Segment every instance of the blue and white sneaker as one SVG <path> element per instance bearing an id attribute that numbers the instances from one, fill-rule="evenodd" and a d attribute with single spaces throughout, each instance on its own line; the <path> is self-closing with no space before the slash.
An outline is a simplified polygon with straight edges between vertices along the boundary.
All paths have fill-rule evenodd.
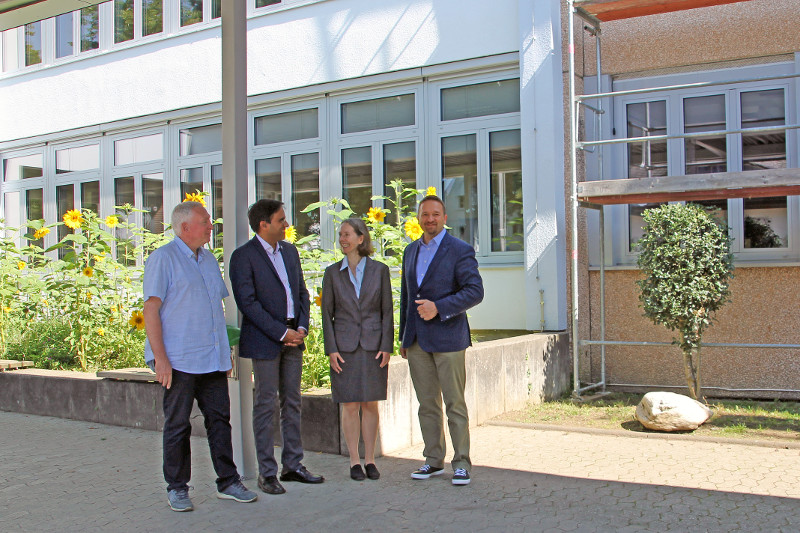
<path id="1" fill-rule="evenodd" d="M 238 502 L 245 503 L 256 501 L 258 496 L 255 492 L 249 490 L 242 484 L 240 480 L 237 480 L 225 489 L 217 492 L 217 497 L 221 499 L 230 499 Z"/>
<path id="2" fill-rule="evenodd" d="M 180 512 L 193 511 L 193 504 L 188 495 L 188 489 L 174 489 L 169 491 L 168 492 L 168 498 L 169 506 L 173 511 Z"/>
<path id="3" fill-rule="evenodd" d="M 469 472 L 465 469 L 461 468 L 457 468 L 454 472 L 452 479 L 452 485 L 468 485 L 471 481 Z"/>

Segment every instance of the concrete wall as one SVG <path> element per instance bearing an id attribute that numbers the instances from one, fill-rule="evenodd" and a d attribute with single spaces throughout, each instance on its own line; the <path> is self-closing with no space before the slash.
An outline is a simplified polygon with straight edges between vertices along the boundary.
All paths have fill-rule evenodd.
<path id="1" fill-rule="evenodd" d="M 0 371 L 0 410 L 73 419 L 159 431 L 163 427 L 162 390 L 158 383 L 104 379 L 76 372 L 34 370 Z M 569 390 L 571 369 L 567 335 L 563 334 L 536 334 L 478 344 L 467 351 L 467 399 L 472 427 L 505 412 L 522 408 L 529 401 L 536 403 L 561 396 Z M 393 357 L 389 367 L 389 385 L 387 401 L 381 403 L 381 432 L 377 452 L 386 453 L 422 442 L 416 413 L 418 406 L 405 359 Z M 302 438 L 305 450 L 329 453 L 347 453 L 339 425 L 339 409 L 325 390 L 303 394 Z M 205 435 L 201 416 L 195 405 L 192 421 L 194 435 Z"/>

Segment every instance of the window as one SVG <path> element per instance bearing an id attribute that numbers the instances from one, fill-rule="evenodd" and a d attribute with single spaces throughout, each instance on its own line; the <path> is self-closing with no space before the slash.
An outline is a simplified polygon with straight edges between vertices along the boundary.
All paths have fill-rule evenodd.
<path id="1" fill-rule="evenodd" d="M 80 51 L 85 52 L 91 50 L 99 49 L 100 20 L 99 11 L 99 5 L 95 5 L 83 8 L 79 11 L 80 15 Z"/>
<path id="2" fill-rule="evenodd" d="M 692 137 L 628 143 L 624 159 L 628 178 L 655 177 L 675 175 L 697 176 L 701 180 L 706 174 L 748 171 L 755 172 L 789 167 L 789 161 L 797 161 L 797 149 L 787 142 L 787 131 L 758 131 L 793 123 L 788 117 L 789 90 L 796 81 L 762 81 L 715 86 L 703 89 L 687 88 L 649 94 L 645 97 L 630 95 L 618 97 L 618 118 L 626 124 L 628 137 L 668 136 L 686 134 Z M 793 240 L 794 213 L 797 208 L 797 197 L 770 197 L 766 198 L 728 199 L 696 201 L 712 211 L 715 217 L 728 226 L 734 252 L 738 259 L 763 260 L 799 257 L 800 252 Z M 642 235 L 642 213 L 657 204 L 639 204 L 619 208 L 628 210 L 625 248 L 617 261 L 634 262 L 635 244 Z M 677 83 L 672 79 L 619 81 L 615 89 L 646 88 L 647 84 L 670 85 Z M 699 75 L 687 79 L 702 81 L 752 77 L 743 72 L 729 73 L 721 71 Z M 749 68 L 758 77 L 785 73 L 786 67 L 779 64 Z M 722 134 L 717 132 L 740 129 L 745 132 Z"/>
<path id="3" fill-rule="evenodd" d="M 204 126 L 185 129 L 181 129 L 179 133 L 180 156 L 186 156 L 222 151 L 222 127 L 220 123 L 216 125 Z"/>
<path id="4" fill-rule="evenodd" d="M 255 161 L 255 200 L 270 199 L 281 201 L 282 196 L 281 189 L 281 157 L 273 157 L 266 159 L 260 159 Z"/>
<path id="5" fill-rule="evenodd" d="M 56 150 L 56 174 L 98 169 L 99 165 L 100 146 L 97 144 L 78 147 Z"/>
<path id="6" fill-rule="evenodd" d="M 180 25 L 183 27 L 202 22 L 203 20 L 203 0 L 180 0 Z"/>
<path id="7" fill-rule="evenodd" d="M 55 16 L 56 33 L 55 37 L 56 53 L 56 58 L 60 58 L 74 54 L 73 45 L 74 45 L 73 30 L 73 12 Z"/>
<path id="8" fill-rule="evenodd" d="M 445 203 L 451 234 L 478 248 L 478 179 L 477 156 L 477 134 L 442 137 L 442 197 Z"/>
<path id="9" fill-rule="evenodd" d="M 452 120 L 508 113 L 520 112 L 520 97 L 519 78 L 448 88 L 441 90 L 441 120 Z"/>
<path id="10" fill-rule="evenodd" d="M 258 8 L 278 4 L 282 1 L 280 0 L 255 0 L 255 7 Z"/>
<path id="11" fill-rule="evenodd" d="M 114 141 L 114 165 L 125 165 L 163 159 L 163 134 L 158 134 L 150 135 Z"/>
<path id="12" fill-rule="evenodd" d="M 304 139 L 310 139 L 319 137 L 319 127 L 318 108 L 309 109 L 259 117 L 255 118 L 255 144 L 260 145 L 294 141 Z"/>
<path id="13" fill-rule="evenodd" d="M 42 21 L 38 21 L 24 26 L 25 60 L 25 66 L 29 66 L 41 63 L 43 58 L 42 41 Z"/>
<path id="14" fill-rule="evenodd" d="M 134 0 L 113 0 L 114 24 L 114 43 L 120 43 L 134 39 Z"/>
<path id="15" fill-rule="evenodd" d="M 343 199 L 348 201 L 352 210 L 359 216 L 365 215 L 371 206 L 372 186 L 372 156 L 371 147 L 357 147 L 342 150 Z"/>
<path id="16" fill-rule="evenodd" d="M 319 154 L 315 153 L 308 154 L 300 154 L 291 156 L 292 219 L 299 235 L 320 234 L 320 227 L 319 212 L 300 213 L 303 208 L 312 203 L 320 201 Z"/>
<path id="17" fill-rule="evenodd" d="M 74 184 L 69 184 L 56 187 L 56 202 L 57 216 L 58 220 L 62 220 L 64 215 L 69 211 L 75 209 L 74 196 Z M 57 238 L 59 242 L 74 231 L 65 224 L 57 226 Z M 66 246 L 58 249 L 58 258 L 64 258 L 70 252 L 75 249 L 71 246 Z"/>
<path id="18" fill-rule="evenodd" d="M 211 18 L 216 19 L 221 17 L 221 4 L 222 0 L 211 0 Z"/>
<path id="19" fill-rule="evenodd" d="M 519 130 L 490 132 L 489 137 L 490 170 L 491 218 L 492 252 L 523 251 L 522 173 L 521 168 L 521 139 Z"/>
<path id="20" fill-rule="evenodd" d="M 141 0 L 142 24 L 142 35 L 145 36 L 157 34 L 163 32 L 163 0 Z"/>
<path id="21" fill-rule="evenodd" d="M 416 188 L 416 143 L 412 141 L 392 143 L 383 145 L 383 165 L 384 187 L 383 195 L 392 199 L 393 201 L 398 202 L 395 191 L 391 186 L 391 182 L 395 180 L 400 180 L 405 187 Z M 387 218 L 387 223 L 392 224 L 396 224 L 399 219 L 399 213 L 393 210 Z M 400 202 L 404 201 L 400 198 Z"/>
<path id="22" fill-rule="evenodd" d="M 43 188 L 36 188 L 34 189 L 29 189 L 25 191 L 26 195 L 26 216 L 28 220 L 40 220 L 44 219 L 44 211 Z M 35 245 L 44 248 L 44 238 L 36 240 L 28 240 L 29 244 Z"/>
<path id="23" fill-rule="evenodd" d="M 19 69 L 18 28 L 13 28 L 0 33 L 0 37 L 2 40 L 2 57 L 2 72 L 8 72 Z"/>
<path id="24" fill-rule="evenodd" d="M 3 168 L 4 182 L 13 181 L 23 179 L 35 178 L 43 176 L 43 157 L 40 153 L 26 156 L 14 157 L 3 160 Z"/>
<path id="25" fill-rule="evenodd" d="M 415 125 L 415 101 L 413 93 L 389 97 L 342 104 L 341 109 L 341 130 L 342 134 L 372 130 Z"/>

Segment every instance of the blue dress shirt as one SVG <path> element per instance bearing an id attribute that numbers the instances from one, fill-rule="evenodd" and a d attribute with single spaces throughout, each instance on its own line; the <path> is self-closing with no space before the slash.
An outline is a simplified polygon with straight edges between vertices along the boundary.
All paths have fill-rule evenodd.
<path id="1" fill-rule="evenodd" d="M 345 257 L 342 261 L 342 265 L 340 270 L 347 270 L 349 275 L 350 280 L 354 287 L 358 299 L 360 296 L 360 291 L 363 280 L 364 271 L 366 262 L 366 257 L 362 257 L 356 267 L 356 272 L 354 277 L 352 270 L 349 267 L 348 257 Z"/>
<path id="2" fill-rule="evenodd" d="M 289 281 L 288 276 L 281 252 L 281 244 L 278 242 L 275 249 L 267 242 L 256 233 L 256 236 L 267 254 L 276 270 L 285 290 L 287 303 L 287 318 L 295 318 L 294 307 L 294 302 Z"/>
<path id="3" fill-rule="evenodd" d="M 232 368 L 222 301 L 228 294 L 216 259 L 210 251 L 200 248 L 197 258 L 192 250 L 179 238 L 175 237 L 171 242 L 155 250 L 149 257 L 145 265 L 143 285 L 145 302 L 151 297 L 158 297 L 162 303 L 159 311 L 166 354 L 173 368 L 186 373 L 201 374 L 219 371 L 226 372 Z M 148 338 L 145 344 L 145 360 L 154 361 L 154 355 Z"/>
<path id="4" fill-rule="evenodd" d="M 433 238 L 429 243 L 425 244 L 424 240 L 421 240 L 418 252 L 416 264 L 416 276 L 417 286 L 419 287 L 432 261 L 445 234 L 446 230 L 443 229 L 440 233 Z"/>

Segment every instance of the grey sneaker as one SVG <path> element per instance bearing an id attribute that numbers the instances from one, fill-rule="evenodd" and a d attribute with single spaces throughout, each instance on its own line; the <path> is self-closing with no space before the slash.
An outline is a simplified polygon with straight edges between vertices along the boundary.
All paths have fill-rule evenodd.
<path id="1" fill-rule="evenodd" d="M 188 495 L 188 489 L 174 489 L 169 491 L 168 492 L 168 498 L 169 506 L 173 511 L 180 512 L 193 511 L 193 505 Z"/>
<path id="2" fill-rule="evenodd" d="M 238 480 L 237 480 L 225 489 L 217 492 L 218 499 L 229 499 L 244 503 L 256 501 L 258 496 L 255 492 L 249 490 Z"/>

